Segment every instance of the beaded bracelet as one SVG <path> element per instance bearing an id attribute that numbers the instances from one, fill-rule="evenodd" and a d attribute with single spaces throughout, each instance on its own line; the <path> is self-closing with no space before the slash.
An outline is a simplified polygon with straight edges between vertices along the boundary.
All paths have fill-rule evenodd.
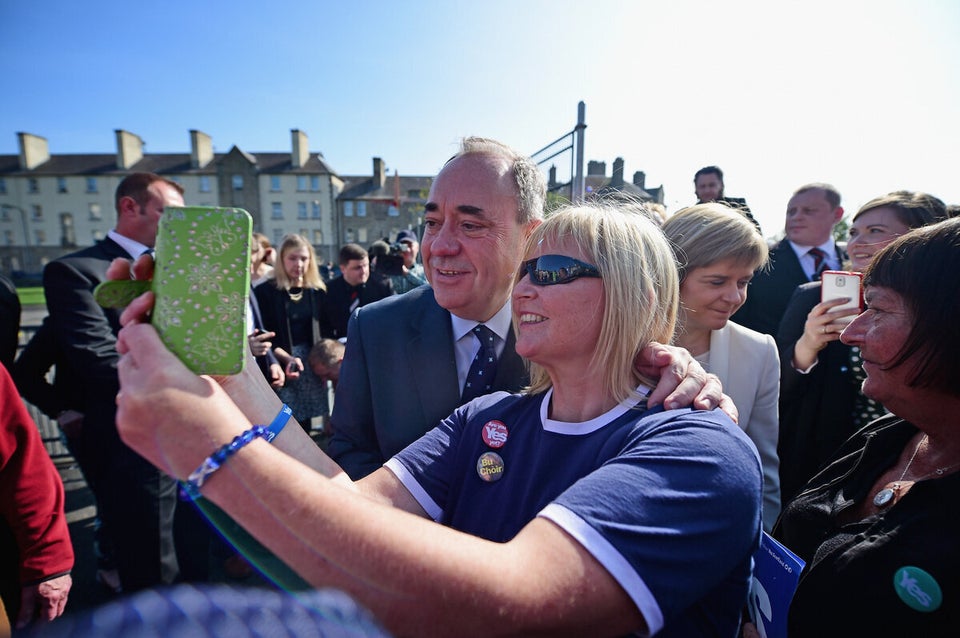
<path id="1" fill-rule="evenodd" d="M 269 443 L 283 430 L 291 415 L 292 411 L 285 403 L 278 414 L 269 426 L 257 425 L 235 437 L 230 443 L 224 445 L 205 459 L 201 465 L 188 476 L 187 480 L 181 483 L 183 490 L 192 501 L 201 496 L 199 490 L 209 477 L 223 465 L 229 457 L 257 438 L 263 438 Z"/>

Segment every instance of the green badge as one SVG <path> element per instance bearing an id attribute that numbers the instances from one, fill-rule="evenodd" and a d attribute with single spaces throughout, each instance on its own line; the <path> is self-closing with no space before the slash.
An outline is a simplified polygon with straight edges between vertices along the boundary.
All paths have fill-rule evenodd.
<path id="1" fill-rule="evenodd" d="M 920 612 L 932 612 L 938 610 L 942 603 L 942 591 L 935 579 L 927 572 L 915 566 L 904 566 L 897 570 L 894 576 L 894 588 L 898 596 L 911 608 Z"/>

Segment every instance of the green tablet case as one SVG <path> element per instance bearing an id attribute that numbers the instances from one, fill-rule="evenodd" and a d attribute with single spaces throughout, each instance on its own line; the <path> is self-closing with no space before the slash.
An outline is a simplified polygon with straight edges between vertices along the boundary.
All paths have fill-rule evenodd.
<path id="1" fill-rule="evenodd" d="M 102 283 L 95 291 L 97 302 L 106 307 L 123 307 L 144 291 L 152 288 L 156 298 L 151 320 L 166 346 L 192 371 L 199 374 L 229 375 L 241 372 L 246 358 L 246 317 L 250 280 L 249 272 L 252 219 L 246 211 L 236 208 L 206 207 L 167 207 L 160 220 L 155 250 L 155 268 L 152 282 L 130 281 L 111 281 Z"/>

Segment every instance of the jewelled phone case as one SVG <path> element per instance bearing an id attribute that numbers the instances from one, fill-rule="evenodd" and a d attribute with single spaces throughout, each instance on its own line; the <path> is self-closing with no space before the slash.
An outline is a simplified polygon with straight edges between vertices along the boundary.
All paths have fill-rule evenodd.
<path id="1" fill-rule="evenodd" d="M 144 291 L 152 288 L 156 298 L 151 320 L 164 343 L 189 369 L 198 374 L 230 375 L 241 372 L 246 358 L 246 317 L 250 280 L 249 272 L 252 219 L 246 211 L 236 208 L 204 207 L 167 207 L 160 220 L 155 250 L 155 268 L 152 282 L 128 281 L 107 281 L 96 288 L 94 296 L 105 307 L 123 307 Z"/>

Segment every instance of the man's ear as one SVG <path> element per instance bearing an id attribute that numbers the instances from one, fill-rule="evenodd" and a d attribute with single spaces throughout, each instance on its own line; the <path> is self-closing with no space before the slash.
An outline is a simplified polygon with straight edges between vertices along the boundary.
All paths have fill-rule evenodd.
<path id="1" fill-rule="evenodd" d="M 842 218 L 844 213 L 844 209 L 840 206 L 838 206 L 835 210 L 835 222 L 839 222 Z"/>
<path id="2" fill-rule="evenodd" d="M 125 196 L 120 198 L 118 205 L 118 216 L 135 217 L 140 213 L 140 206 L 133 197 Z"/>

